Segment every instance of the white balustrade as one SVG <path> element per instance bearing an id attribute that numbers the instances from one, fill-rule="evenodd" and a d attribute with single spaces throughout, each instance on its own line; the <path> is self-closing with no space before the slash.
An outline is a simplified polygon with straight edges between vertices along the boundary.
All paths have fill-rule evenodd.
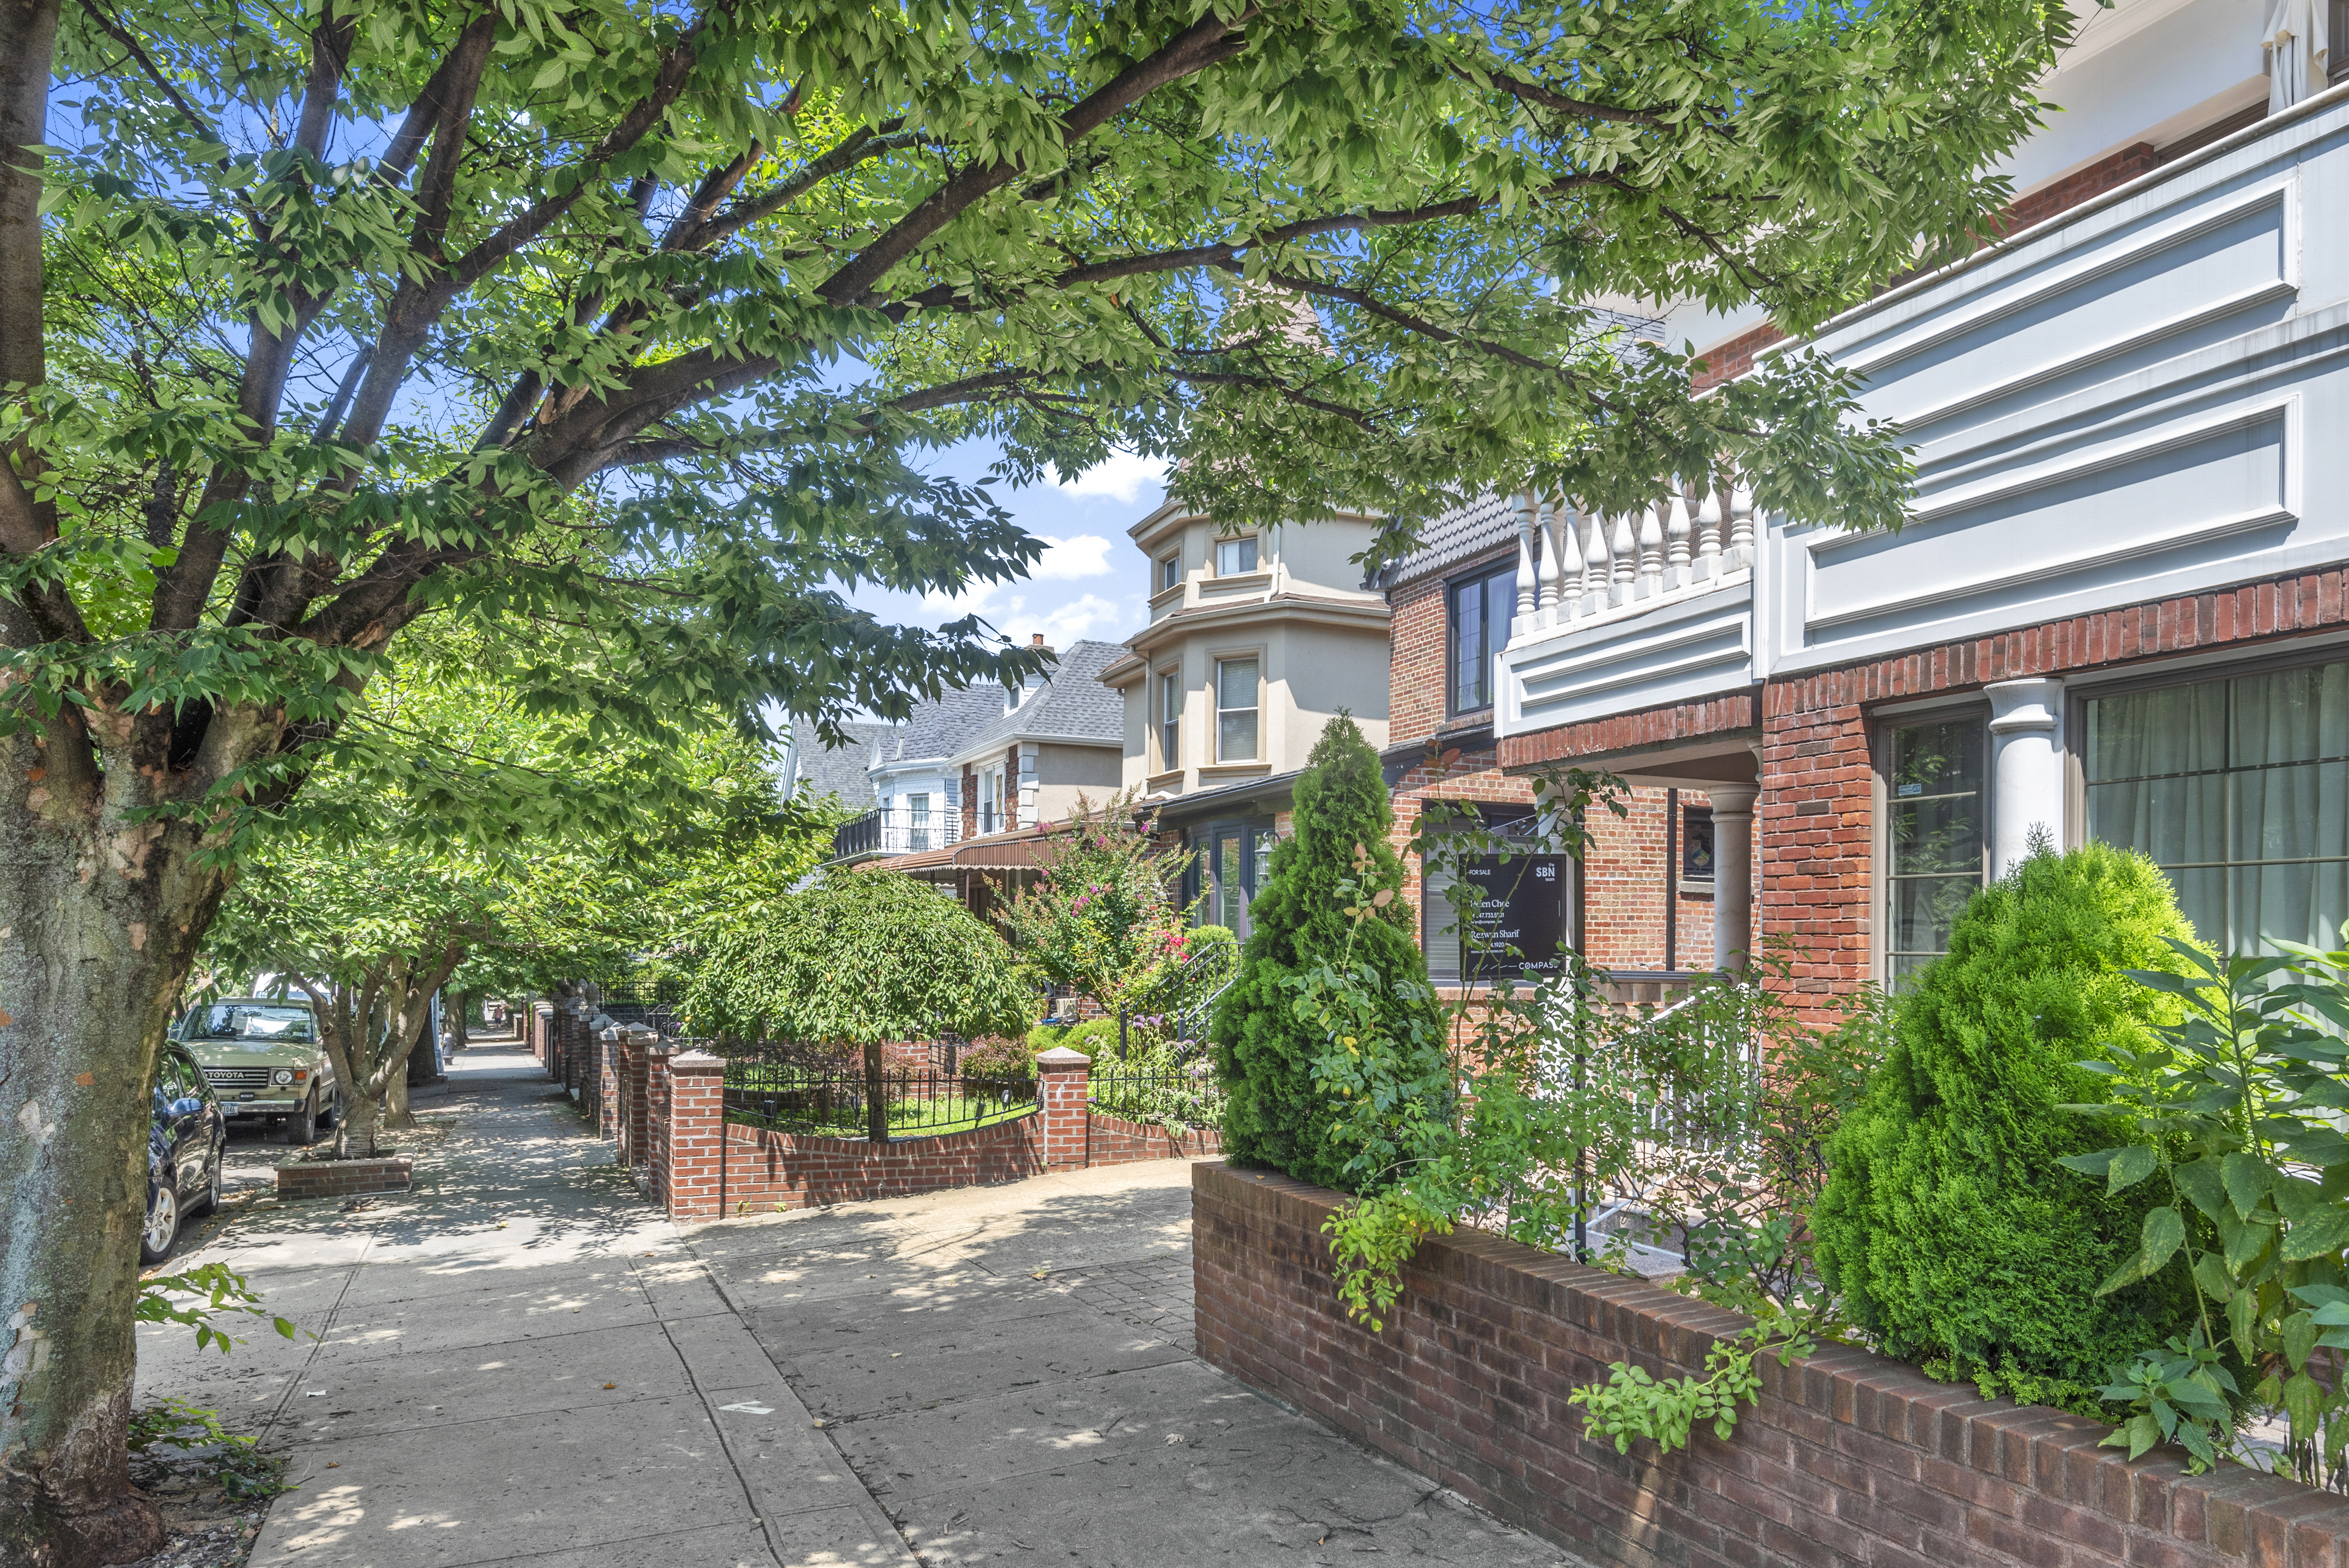
<path id="1" fill-rule="evenodd" d="M 1630 513 L 1619 511 L 1611 521 L 1609 549 L 1612 574 L 1609 589 L 1609 606 L 1619 607 L 1631 603 L 1634 597 L 1638 543 Z"/>
<path id="2" fill-rule="evenodd" d="M 1692 581 L 1691 514 L 1684 490 L 1676 480 L 1669 500 L 1669 513 L 1665 531 L 1666 552 L 1665 585 L 1668 590 L 1675 590 L 1687 585 Z"/>
<path id="3" fill-rule="evenodd" d="M 1535 532 L 1537 548 L 1537 608 L 1543 615 L 1555 618 L 1560 590 L 1560 564 L 1557 529 L 1557 511 L 1553 501 L 1544 499 L 1537 501 L 1535 515 Z"/>
<path id="4" fill-rule="evenodd" d="M 1558 545 L 1560 595 L 1565 603 L 1565 619 L 1578 619 L 1584 610 L 1587 583 L 1587 564 L 1580 537 L 1582 524 L 1571 498 L 1560 495 L 1553 500 L 1551 540 Z"/>
<path id="5" fill-rule="evenodd" d="M 1516 511 L 1517 531 L 1517 555 L 1515 614 L 1520 618 L 1530 616 L 1535 611 L 1537 587 L 1532 550 L 1537 505 L 1534 492 L 1527 490 L 1520 494 Z"/>
<path id="6" fill-rule="evenodd" d="M 1731 532 L 1728 551 L 1732 570 L 1751 566 L 1754 558 L 1754 545 L 1753 514 L 1754 503 L 1751 490 L 1741 479 L 1733 490 L 1731 504 Z"/>
<path id="7" fill-rule="evenodd" d="M 1665 504 L 1659 502 L 1640 508 L 1638 547 L 1639 552 L 1636 596 L 1642 599 L 1657 597 L 1663 590 L 1664 538 L 1661 521 Z"/>
<path id="8" fill-rule="evenodd" d="M 1708 490 L 1702 500 L 1696 521 L 1697 536 L 1694 573 L 1697 582 L 1710 581 L 1722 574 L 1723 529 L 1724 515 L 1719 487 Z"/>

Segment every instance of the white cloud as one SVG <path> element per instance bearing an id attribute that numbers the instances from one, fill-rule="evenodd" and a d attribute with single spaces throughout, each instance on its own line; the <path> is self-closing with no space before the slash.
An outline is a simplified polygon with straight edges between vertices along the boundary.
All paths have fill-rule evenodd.
<path id="1" fill-rule="evenodd" d="M 1042 631 L 1048 645 L 1058 649 L 1067 649 L 1072 643 L 1098 634 L 1106 639 L 1114 638 L 1124 618 L 1118 605 L 1098 595 L 1088 593 L 1045 613 L 1039 625 L 1028 625 L 1027 631 Z"/>
<path id="2" fill-rule="evenodd" d="M 1083 534 L 1066 539 L 1040 535 L 1048 549 L 1028 574 L 1033 580 L 1071 580 L 1105 575 L 1112 570 L 1109 558 L 1112 542 L 1101 536 Z"/>
<path id="3" fill-rule="evenodd" d="M 1081 498 L 1107 497 L 1130 504 L 1138 500 L 1145 490 L 1162 489 L 1165 482 L 1165 460 L 1118 449 L 1102 462 L 1071 478 L 1061 476 L 1056 481 L 1058 488 L 1070 495 Z"/>

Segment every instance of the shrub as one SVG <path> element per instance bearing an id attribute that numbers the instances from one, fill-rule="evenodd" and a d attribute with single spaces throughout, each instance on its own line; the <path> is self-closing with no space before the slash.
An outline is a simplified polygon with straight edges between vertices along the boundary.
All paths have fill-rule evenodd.
<path id="1" fill-rule="evenodd" d="M 961 1074 L 971 1077 L 1023 1079 L 1035 1076 L 1034 1058 L 1037 1052 L 1049 1047 L 1034 1047 L 1030 1040 L 997 1036 L 973 1041 L 958 1054 L 957 1066 Z"/>
<path id="2" fill-rule="evenodd" d="M 1024 1033 L 1034 1020 L 1037 997 L 1010 951 L 992 929 L 940 891 L 894 872 L 836 871 L 807 892 L 787 894 L 755 907 L 706 944 L 703 964 L 681 1009 L 696 1031 L 818 1042 L 869 1043 L 955 1033 L 968 1037 Z"/>
<path id="3" fill-rule="evenodd" d="M 1216 1007 L 1210 1036 L 1227 1098 L 1223 1128 L 1226 1155 L 1237 1165 L 1271 1167 L 1305 1181 L 1350 1191 L 1363 1184 L 1345 1170 L 1353 1154 L 1330 1134 L 1337 1114 L 1332 1094 L 1313 1085 L 1313 1067 L 1328 1044 L 1322 1031 L 1298 1013 L 1299 984 L 1317 965 L 1368 966 L 1385 981 L 1416 983 L 1405 995 L 1386 988 L 1377 1006 L 1398 1037 L 1433 1038 L 1437 1025 L 1409 903 L 1392 896 L 1357 922 L 1340 883 L 1392 890 L 1402 882 L 1401 862 L 1387 841 L 1393 816 L 1377 756 L 1343 713 L 1328 724 L 1295 788 L 1294 831 L 1273 852 L 1268 879 L 1250 908 L 1251 932 L 1243 949 L 1238 974 Z"/>
<path id="4" fill-rule="evenodd" d="M 2109 1098 L 2106 1085 L 2079 1064 L 2109 1046 L 2143 1050 L 2177 1006 L 2127 978 L 2127 969 L 2175 971 L 2179 960 L 2165 939 L 2192 936 L 2160 872 L 2143 856 L 2095 843 L 2065 853 L 2039 852 L 1974 898 L 1952 927 L 1950 953 L 1923 970 L 1897 1005 L 1895 1044 L 1830 1146 L 1830 1177 L 1813 1221 L 1818 1262 L 1852 1320 L 1891 1353 L 2033 1401 L 2091 1407 L 2095 1387 L 2141 1348 L 2186 1332 L 2195 1315 L 2183 1262 L 2103 1298 L 2097 1288 L 2137 1247 L 2149 1192 L 2103 1193 L 2058 1162 L 2119 1141 L 2108 1120 L 2059 1109 Z"/>
<path id="5" fill-rule="evenodd" d="M 1097 811 L 1082 794 L 1062 833 L 1050 841 L 1041 877 L 1033 889 L 1015 896 L 1000 913 L 1013 945 L 1050 983 L 1067 985 L 1113 1015 L 1130 1005 L 1185 947 L 1184 910 L 1168 897 L 1167 885 L 1184 873 L 1189 855 L 1164 853 L 1137 824 L 1133 791 L 1112 796 Z"/>

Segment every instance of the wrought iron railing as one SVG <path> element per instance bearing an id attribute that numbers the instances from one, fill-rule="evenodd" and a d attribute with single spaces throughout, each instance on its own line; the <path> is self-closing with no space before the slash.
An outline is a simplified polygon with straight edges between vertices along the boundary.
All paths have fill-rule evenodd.
<path id="1" fill-rule="evenodd" d="M 678 1012 L 689 983 L 686 978 L 593 982 L 594 1006 L 618 1024 L 654 1028 L 663 1038 L 676 1038 L 683 1032 Z"/>
<path id="2" fill-rule="evenodd" d="M 867 855 L 894 855 L 912 853 L 956 844 L 962 840 L 960 806 L 947 803 L 936 809 L 916 811 L 904 807 L 873 809 L 834 829 L 833 858 L 838 860 Z"/>
<path id="3" fill-rule="evenodd" d="M 1225 1102 L 1224 1091 L 1205 1056 L 1174 1066 L 1132 1066 L 1111 1059 L 1097 1060 L 1089 1080 L 1089 1099 L 1094 1110 L 1133 1121 L 1165 1127 L 1177 1133 L 1194 1128 L 1220 1128 Z"/>
<path id="4" fill-rule="evenodd" d="M 925 1065 L 907 1063 L 903 1051 L 849 1051 L 783 1042 L 762 1042 L 749 1046 L 728 1044 L 711 1047 L 728 1058 L 723 1078 L 723 1103 L 728 1121 L 775 1130 L 881 1142 L 970 1130 L 1035 1113 L 1040 1103 L 1034 1073 L 960 1072 L 951 1067 L 957 1053 L 952 1042 L 928 1047 Z"/>
<path id="5" fill-rule="evenodd" d="M 1185 960 L 1169 970 L 1138 997 L 1131 1014 L 1146 1019 L 1156 1033 L 1177 1047 L 1177 1054 L 1187 1058 L 1201 1053 L 1206 1042 L 1215 1005 L 1237 975 L 1238 949 L 1236 942 L 1200 942 Z"/>

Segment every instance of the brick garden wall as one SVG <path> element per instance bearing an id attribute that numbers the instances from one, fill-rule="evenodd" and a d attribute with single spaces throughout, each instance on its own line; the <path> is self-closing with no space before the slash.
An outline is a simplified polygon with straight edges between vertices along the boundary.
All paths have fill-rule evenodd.
<path id="1" fill-rule="evenodd" d="M 1471 1231 L 1423 1241 L 1383 1334 L 1350 1324 L 1337 1302 L 1319 1226 L 1340 1197 L 1280 1176 L 1240 1172 L 1213 1162 L 1194 1166 L 1194 1247 L 1198 1344 L 1206 1360 L 1596 1563 L 1664 1568 L 2337 1568 L 2349 1564 L 2349 1501 L 2240 1469 L 2190 1479 L 2174 1449 L 2132 1462 L 2099 1444 L 2107 1429 L 2084 1418 L 1980 1398 L 1860 1350 L 1829 1349 L 1786 1368 L 1762 1357 L 1763 1393 L 1725 1441 L 1706 1434 L 1670 1457 L 1641 1442 L 1627 1456 L 1582 1439 L 1580 1414 L 1565 1397 L 1626 1359 L 1661 1377 L 1698 1370 L 1715 1337 L 1746 1320 L 1663 1290 Z"/>

